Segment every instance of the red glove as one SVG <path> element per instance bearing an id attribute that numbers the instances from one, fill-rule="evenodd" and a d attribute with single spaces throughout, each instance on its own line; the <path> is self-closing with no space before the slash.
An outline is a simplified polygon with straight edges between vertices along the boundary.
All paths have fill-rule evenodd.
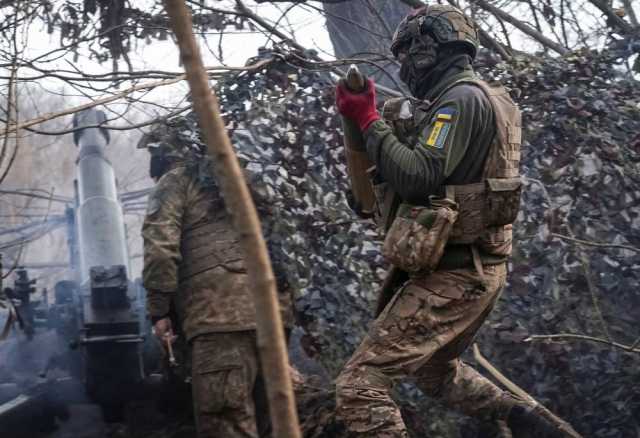
<path id="1" fill-rule="evenodd" d="M 373 79 L 368 79 L 365 91 L 358 93 L 351 92 L 341 80 L 336 90 L 336 105 L 341 115 L 352 120 L 357 123 L 363 133 L 373 122 L 381 118 L 376 107 L 376 100 L 375 85 Z"/>

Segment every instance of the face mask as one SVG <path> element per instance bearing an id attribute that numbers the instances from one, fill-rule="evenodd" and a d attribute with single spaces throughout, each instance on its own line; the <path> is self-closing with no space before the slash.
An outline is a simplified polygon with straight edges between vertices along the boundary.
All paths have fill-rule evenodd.
<path id="1" fill-rule="evenodd" d="M 163 155 L 157 154 L 152 154 L 150 158 L 150 162 L 149 175 L 152 179 L 159 179 L 167 170 L 169 163 Z"/>
<path id="2" fill-rule="evenodd" d="M 408 87 L 414 96 L 420 97 L 418 94 L 421 82 L 437 64 L 439 44 L 430 36 L 426 34 L 417 39 L 413 40 L 401 65 L 400 73 L 400 78 Z"/>

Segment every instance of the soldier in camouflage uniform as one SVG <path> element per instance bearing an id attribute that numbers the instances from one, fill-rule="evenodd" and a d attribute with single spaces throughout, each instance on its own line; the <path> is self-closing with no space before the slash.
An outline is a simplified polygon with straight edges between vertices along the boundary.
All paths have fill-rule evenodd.
<path id="1" fill-rule="evenodd" d="M 391 438 L 408 437 L 399 409 L 390 396 L 395 381 L 411 376 L 423 392 L 466 414 L 509 428 L 515 438 L 528 436 L 545 437 L 579 436 L 570 426 L 553 424 L 543 411 L 500 389 L 459 358 L 495 305 L 505 285 L 507 257 L 511 254 L 513 221 L 517 212 L 520 185 L 518 176 L 521 136 L 520 113 L 504 88 L 490 86 L 476 77 L 471 66 L 477 50 L 477 34 L 473 23 L 456 8 L 442 5 L 432 5 L 415 11 L 401 23 L 393 39 L 391 50 L 401 64 L 400 76 L 417 99 L 392 100 L 384 108 L 385 123 L 376 110 L 374 84 L 370 80 L 366 92 L 353 94 L 343 83 L 337 88 L 336 99 L 340 113 L 358 124 L 364 135 L 367 156 L 376 167 L 373 180 L 377 201 L 377 217 L 383 230 L 391 230 L 400 204 L 427 207 L 431 197 L 446 197 L 457 202 L 459 213 L 450 235 L 444 240 L 432 242 L 444 250 L 436 269 L 428 271 L 408 273 L 383 305 L 368 333 L 337 379 L 338 413 L 353 436 Z M 510 209 L 509 219 L 496 226 L 483 218 L 491 213 L 499 213 Z M 502 191 L 507 195 L 504 203 L 486 204 Z M 389 234 L 384 246 L 394 247 L 399 242 L 389 242 Z"/>
<path id="2" fill-rule="evenodd" d="M 142 232 L 144 240 L 144 257 L 143 280 L 147 293 L 148 310 L 157 336 L 166 347 L 166 337 L 174 338 L 173 323 L 169 315 L 174 312 L 192 351 L 192 388 L 197 431 L 200 438 L 263 437 L 268 431 L 268 417 L 256 340 L 255 308 L 247 282 L 247 275 L 237 234 L 234 230 L 219 190 L 209 172 L 209 162 L 199 151 L 181 146 L 168 129 L 160 128 L 141 142 L 141 147 L 147 147 L 151 153 L 151 176 L 158 181 L 150 197 Z M 280 292 L 283 319 L 288 326 L 292 323 L 290 296 Z"/>

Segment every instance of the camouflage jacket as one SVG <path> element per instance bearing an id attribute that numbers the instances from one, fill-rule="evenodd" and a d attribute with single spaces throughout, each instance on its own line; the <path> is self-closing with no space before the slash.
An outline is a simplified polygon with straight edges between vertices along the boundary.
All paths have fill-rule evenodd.
<path id="1" fill-rule="evenodd" d="M 143 284 L 147 290 L 147 306 L 151 317 L 162 317 L 169 314 L 173 306 L 188 340 L 205 333 L 246 330 L 255 329 L 255 309 L 251 292 L 248 287 L 246 270 L 238 240 L 218 188 L 200 177 L 197 165 L 181 165 L 164 174 L 159 180 L 149 199 L 147 214 L 143 225 L 144 253 Z M 283 319 L 287 325 L 291 325 L 291 301 L 289 293 L 279 293 Z"/>

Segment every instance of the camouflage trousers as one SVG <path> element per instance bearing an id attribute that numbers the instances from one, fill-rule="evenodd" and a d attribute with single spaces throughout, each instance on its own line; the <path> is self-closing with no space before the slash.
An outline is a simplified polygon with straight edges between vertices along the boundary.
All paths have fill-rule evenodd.
<path id="1" fill-rule="evenodd" d="M 498 300 L 506 280 L 506 265 L 501 264 L 484 267 L 484 276 L 480 276 L 475 269 L 462 269 L 447 271 L 437 271 L 423 278 L 410 280 L 396 295 L 374 322 L 365 338 L 348 362 L 336 381 L 338 415 L 344 422 L 352 436 L 385 438 L 408 437 L 407 432 L 398 407 L 389 395 L 396 380 L 411 377 L 425 394 L 440 400 L 448 406 L 464 413 L 491 421 L 499 421 L 505 418 L 515 401 L 511 394 L 503 391 L 459 359 Z"/>
<path id="2" fill-rule="evenodd" d="M 269 423 L 268 408 L 264 383 L 261 376 L 259 359 L 254 331 L 242 331 L 244 332 L 212 333 L 198 336 L 192 342 L 192 386 L 196 426 L 199 438 L 253 438 L 268 436 Z"/>

